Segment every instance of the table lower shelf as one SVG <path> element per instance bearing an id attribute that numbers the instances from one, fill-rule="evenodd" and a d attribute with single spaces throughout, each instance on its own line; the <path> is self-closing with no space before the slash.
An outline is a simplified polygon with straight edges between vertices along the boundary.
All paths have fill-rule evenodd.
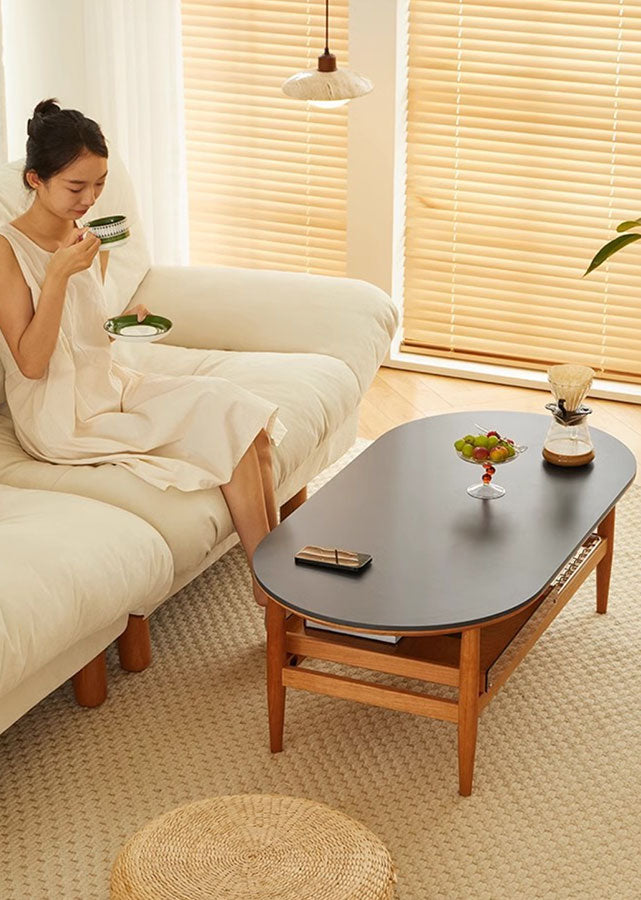
<path id="1" fill-rule="evenodd" d="M 286 685 L 306 690 L 319 691 L 323 678 L 328 677 L 327 690 L 319 692 L 338 696 L 339 686 L 334 680 L 341 677 L 299 669 L 305 657 L 438 684 L 459 687 L 461 632 L 402 637 L 396 645 L 306 626 L 302 618 L 293 614 L 286 621 L 286 647 L 289 668 L 298 669 L 298 674 L 286 677 Z M 486 704 L 483 695 L 493 696 L 605 554 L 606 541 L 593 533 L 553 582 L 524 609 L 502 620 L 480 627 L 479 692 L 482 706 Z M 356 693 L 350 689 L 350 699 L 360 699 L 358 693 L 367 682 L 341 679 L 359 686 Z M 405 693 L 432 700 L 440 699 L 409 691 Z M 376 689 L 381 691 L 381 700 L 392 698 L 377 684 Z M 450 711 L 441 709 L 444 718 L 451 719 Z"/>

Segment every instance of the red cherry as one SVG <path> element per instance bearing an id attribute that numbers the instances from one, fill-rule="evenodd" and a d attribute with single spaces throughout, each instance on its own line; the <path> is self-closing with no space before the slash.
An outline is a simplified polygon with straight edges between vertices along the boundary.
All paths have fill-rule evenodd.
<path id="1" fill-rule="evenodd" d="M 514 445 L 514 441 L 511 439 L 506 439 L 508 444 Z"/>
<path id="2" fill-rule="evenodd" d="M 493 430 L 494 431 L 489 431 L 486 436 L 488 437 L 493 436 L 497 436 L 495 437 L 500 438 L 500 436 L 498 432 Z"/>

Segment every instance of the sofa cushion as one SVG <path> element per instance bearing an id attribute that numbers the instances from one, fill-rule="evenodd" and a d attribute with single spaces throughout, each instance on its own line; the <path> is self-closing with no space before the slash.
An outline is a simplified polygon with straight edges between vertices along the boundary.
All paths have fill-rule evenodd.
<path id="1" fill-rule="evenodd" d="M 288 430 L 278 447 L 274 448 L 274 471 L 276 487 L 284 483 L 288 476 L 311 456 L 328 435 L 340 427 L 358 405 L 360 394 L 356 378 L 346 364 L 334 358 L 311 354 L 282 354 L 192 350 L 153 344 L 121 344 L 116 351 L 121 361 L 138 369 L 190 374 L 211 374 L 231 379 L 280 406 L 279 416 Z M 106 501 L 145 518 L 164 538 L 172 552 L 177 581 L 185 574 L 198 570 L 215 546 L 233 534 L 232 522 L 220 489 L 187 493 L 171 488 L 163 492 L 117 465 L 83 466 L 54 465 L 37 461 L 28 456 L 17 443 L 7 406 L 0 408 L 0 483 L 67 492 Z"/>
<path id="2" fill-rule="evenodd" d="M 173 579 L 173 566 L 169 549 L 159 534 L 141 519 L 107 504 L 51 491 L 26 490 L 0 485 L 0 584 L 0 697 L 65 650 L 116 621 L 142 601 L 155 603 L 167 594 Z"/>

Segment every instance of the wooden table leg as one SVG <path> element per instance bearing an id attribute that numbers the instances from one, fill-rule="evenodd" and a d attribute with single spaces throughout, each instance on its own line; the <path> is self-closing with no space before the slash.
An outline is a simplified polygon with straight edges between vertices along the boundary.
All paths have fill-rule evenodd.
<path id="1" fill-rule="evenodd" d="M 612 566 L 614 542 L 615 516 L 615 506 L 612 509 L 599 525 L 597 531 L 598 535 L 607 540 L 607 550 L 605 555 L 602 560 L 598 563 L 596 573 L 597 613 L 605 614 L 607 609 L 610 579 Z"/>
<path id="2" fill-rule="evenodd" d="M 469 796 L 472 791 L 473 776 L 479 708 L 480 627 L 462 631 L 460 654 L 459 675 L 458 723 L 459 793 L 463 796 Z"/>
<path id="3" fill-rule="evenodd" d="M 286 617 L 285 610 L 269 597 L 267 609 L 267 685 L 270 740 L 270 748 L 273 753 L 283 751 L 283 738 L 285 703 L 285 688 L 283 684 L 282 672 L 286 662 L 285 640 L 286 636 L 285 623 Z"/>

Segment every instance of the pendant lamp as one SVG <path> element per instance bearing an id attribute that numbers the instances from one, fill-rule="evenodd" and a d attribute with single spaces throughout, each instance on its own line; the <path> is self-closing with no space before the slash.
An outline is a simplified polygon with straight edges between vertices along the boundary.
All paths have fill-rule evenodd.
<path id="1" fill-rule="evenodd" d="M 325 0 L 325 46 L 324 53 L 318 57 L 318 68 L 303 71 L 292 76 L 283 83 L 282 90 L 289 97 L 308 102 L 310 106 L 328 109 L 342 106 L 352 99 L 365 95 L 373 89 L 373 83 L 365 76 L 347 69 L 337 68 L 336 57 L 329 51 L 329 0 Z"/>

